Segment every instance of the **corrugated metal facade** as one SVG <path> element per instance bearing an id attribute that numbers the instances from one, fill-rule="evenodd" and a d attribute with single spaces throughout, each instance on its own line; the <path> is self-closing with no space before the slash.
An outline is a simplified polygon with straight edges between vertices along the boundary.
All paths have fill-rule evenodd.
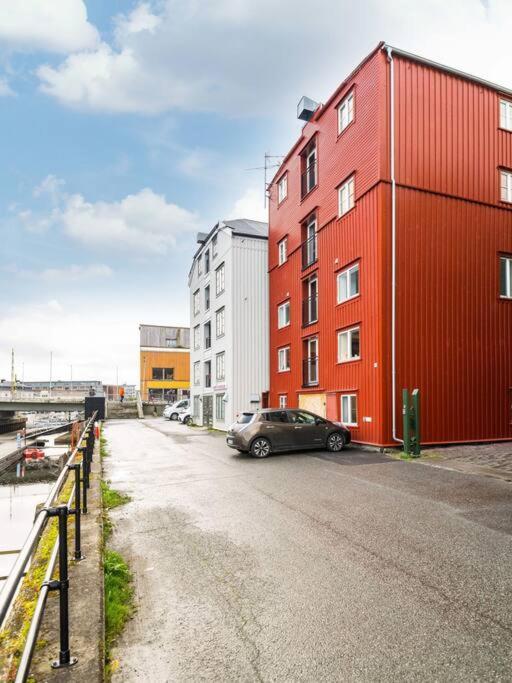
<path id="1" fill-rule="evenodd" d="M 512 438 L 512 302 L 499 298 L 498 253 L 512 253 L 512 214 L 508 206 L 499 201 L 499 167 L 512 168 L 512 133 L 498 129 L 498 92 L 406 58 L 395 57 L 395 140 L 397 192 L 397 392 L 398 436 L 401 432 L 401 387 L 422 389 L 423 442 L 446 442 Z M 358 426 L 353 429 L 354 440 L 381 445 L 391 445 L 391 194 L 389 166 L 389 68 L 385 53 L 378 49 L 304 129 L 302 139 L 283 164 L 271 188 L 269 253 L 270 269 L 270 404 L 275 405 L 286 394 L 289 406 L 299 405 L 299 396 L 309 391 L 323 396 L 327 417 L 340 419 L 340 393 L 355 393 L 358 397 Z M 301 270 L 301 221 L 315 209 L 318 216 L 318 260 L 308 271 Z M 303 201 L 300 197 L 301 151 L 314 134 L 318 151 L 318 185 Z M 336 271 L 358 260 L 360 264 L 360 297 L 336 306 Z M 360 325 L 361 360 L 337 364 L 337 330 L 354 325 Z M 319 346 L 319 384 L 310 390 L 301 386 L 305 337 L 317 334 Z M 303 281 L 312 271 L 319 275 L 318 324 L 302 328 Z M 337 186 L 354 172 L 356 207 L 340 219 L 336 217 Z M 355 93 L 355 119 L 341 135 L 337 136 L 336 106 L 350 90 Z M 287 299 L 291 301 L 291 325 L 277 330 L 277 305 Z M 291 372 L 277 372 L 277 349 L 287 344 L 291 347 Z M 277 243 L 288 234 L 289 261 L 278 267 Z M 288 197 L 277 206 L 277 181 L 288 171 Z"/>

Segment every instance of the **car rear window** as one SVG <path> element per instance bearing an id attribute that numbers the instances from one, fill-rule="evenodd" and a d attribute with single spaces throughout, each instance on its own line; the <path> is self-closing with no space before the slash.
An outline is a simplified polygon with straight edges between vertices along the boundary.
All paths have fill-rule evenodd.
<path id="1" fill-rule="evenodd" d="M 254 414 L 252 413 L 242 413 L 238 416 L 237 421 L 237 423 L 241 424 L 245 424 L 250 422 L 252 419 Z"/>

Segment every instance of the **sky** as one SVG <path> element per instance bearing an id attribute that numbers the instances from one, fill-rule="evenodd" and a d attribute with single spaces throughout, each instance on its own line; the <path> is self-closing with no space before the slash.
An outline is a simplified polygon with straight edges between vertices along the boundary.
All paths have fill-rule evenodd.
<path id="1" fill-rule="evenodd" d="M 198 231 L 208 231 L 219 219 L 238 218 L 266 219 L 263 171 L 264 154 L 285 155 L 301 131 L 295 108 L 302 94 L 322 102 L 380 40 L 512 88 L 512 13 L 509 0 L 358 0 L 317 0 L 314 4 L 289 0 L 160 0 L 142 2 L 123 0 L 0 0 L 0 379 L 10 379 L 13 347 L 18 379 L 48 380 L 50 351 L 53 355 L 53 379 L 99 379 L 106 383 L 138 383 L 138 324 L 189 325 L 187 277 Z"/>

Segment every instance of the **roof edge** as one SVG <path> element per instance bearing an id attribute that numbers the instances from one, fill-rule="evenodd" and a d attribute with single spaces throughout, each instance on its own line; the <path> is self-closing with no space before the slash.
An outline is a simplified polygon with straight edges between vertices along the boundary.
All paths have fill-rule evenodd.
<path id="1" fill-rule="evenodd" d="M 382 43 L 382 49 L 391 50 L 392 54 L 396 55 L 405 59 L 419 63 L 434 69 L 448 73 L 464 80 L 479 84 L 485 87 L 512 97 L 512 89 L 505 87 L 482 78 L 452 67 L 450 67 L 435 61 L 400 49 L 386 43 Z"/>

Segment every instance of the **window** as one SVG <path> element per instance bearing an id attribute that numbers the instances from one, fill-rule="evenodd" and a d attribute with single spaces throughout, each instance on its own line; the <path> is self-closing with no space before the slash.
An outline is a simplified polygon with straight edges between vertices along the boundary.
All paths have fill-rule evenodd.
<path id="1" fill-rule="evenodd" d="M 285 408 L 287 407 L 287 395 L 285 394 L 281 394 L 283 395 L 279 395 L 279 407 L 284 409 Z"/>
<path id="2" fill-rule="evenodd" d="M 354 207 L 354 178 L 353 176 L 345 182 L 339 187 L 338 192 L 338 213 L 340 217 L 346 213 Z"/>
<path id="3" fill-rule="evenodd" d="M 303 363 L 303 386 L 310 386 L 318 384 L 318 339 L 315 337 L 306 340 L 306 357 Z"/>
<path id="4" fill-rule="evenodd" d="M 512 102 L 507 100 L 501 99 L 500 102 L 500 127 L 507 130 L 512 131 Z"/>
<path id="5" fill-rule="evenodd" d="M 290 371 L 290 347 L 285 347 L 278 350 L 278 371 L 281 372 Z"/>
<path id="6" fill-rule="evenodd" d="M 205 274 L 208 274 L 210 270 L 210 253 L 209 248 L 205 251 L 204 256 L 204 258 Z"/>
<path id="7" fill-rule="evenodd" d="M 306 294 L 303 303 L 303 324 L 306 326 L 318 321 L 318 280 L 316 275 L 307 280 L 306 285 Z"/>
<path id="8" fill-rule="evenodd" d="M 200 291 L 196 290 L 193 295 L 193 307 L 194 315 L 197 315 L 200 311 Z"/>
<path id="9" fill-rule="evenodd" d="M 216 419 L 219 421 L 224 421 L 225 417 L 225 407 L 224 394 L 216 394 L 215 398 L 216 410 Z"/>
<path id="10" fill-rule="evenodd" d="M 225 353 L 223 352 L 216 355 L 216 381 L 223 381 L 225 378 Z"/>
<path id="11" fill-rule="evenodd" d="M 193 370 L 193 377 L 194 385 L 196 386 L 200 385 L 200 363 L 199 361 L 194 363 Z"/>
<path id="12" fill-rule="evenodd" d="M 338 108 L 338 133 L 340 134 L 352 121 L 354 117 L 354 95 L 352 91 L 341 103 Z"/>
<path id="13" fill-rule="evenodd" d="M 160 381 L 165 380 L 173 380 L 174 376 L 174 368 L 158 368 L 154 367 L 152 370 L 152 379 Z"/>
<path id="14" fill-rule="evenodd" d="M 216 295 L 218 296 L 224 292 L 225 288 L 225 273 L 224 264 L 221 264 L 216 270 Z"/>
<path id="15" fill-rule="evenodd" d="M 205 388 L 210 388 L 211 386 L 211 361 L 206 361 L 204 364 L 204 384 Z"/>
<path id="16" fill-rule="evenodd" d="M 193 339 L 194 345 L 194 350 L 198 350 L 200 347 L 200 326 L 198 325 L 194 327 Z"/>
<path id="17" fill-rule="evenodd" d="M 338 362 L 345 362 L 358 359 L 360 358 L 360 331 L 358 326 L 338 333 Z"/>
<path id="18" fill-rule="evenodd" d="M 215 259 L 218 253 L 217 248 L 217 235 L 215 235 L 212 239 L 212 258 Z"/>
<path id="19" fill-rule="evenodd" d="M 316 420 L 315 416 L 311 413 L 306 412 L 302 411 L 296 411 L 289 415 L 290 421 L 297 424 L 315 424 Z"/>
<path id="20" fill-rule="evenodd" d="M 512 298 L 512 256 L 500 257 L 500 296 L 504 298 Z"/>
<path id="21" fill-rule="evenodd" d="M 165 340 L 165 344 L 167 348 L 176 348 L 177 346 L 177 339 L 167 338 Z"/>
<path id="22" fill-rule="evenodd" d="M 359 263 L 356 264 L 341 272 L 337 276 L 337 303 L 341 303 L 359 295 Z"/>
<path id="23" fill-rule="evenodd" d="M 205 287 L 204 294 L 205 307 L 205 311 L 208 311 L 210 307 L 210 287 L 209 285 Z"/>
<path id="24" fill-rule="evenodd" d="M 208 322 L 204 324 L 204 343 L 205 349 L 207 349 L 211 348 L 211 322 Z"/>
<path id="25" fill-rule="evenodd" d="M 290 324 L 290 302 L 288 301 L 278 306 L 278 328 L 282 328 Z"/>
<path id="26" fill-rule="evenodd" d="M 357 426 L 357 395 L 353 394 L 347 394 L 341 396 L 341 419 L 342 423 L 348 426 Z"/>
<path id="27" fill-rule="evenodd" d="M 198 258 L 198 263 L 197 261 L 198 269 L 198 276 L 201 276 L 202 274 L 202 257 L 201 254 Z"/>
<path id="28" fill-rule="evenodd" d="M 317 245 L 316 222 L 316 215 L 312 214 L 303 224 L 304 241 L 302 245 L 302 265 L 305 269 L 317 261 Z"/>
<path id="29" fill-rule="evenodd" d="M 280 265 L 284 264 L 287 260 L 287 238 L 283 238 L 278 244 L 278 261 L 279 265 Z"/>
<path id="30" fill-rule="evenodd" d="M 216 334 L 217 338 L 222 337 L 225 333 L 225 311 L 224 307 L 216 311 Z"/>
<path id="31" fill-rule="evenodd" d="M 316 142 L 314 139 L 306 148 L 302 155 L 301 195 L 303 197 L 311 191 L 317 185 L 317 167 L 316 146 Z"/>
<path id="32" fill-rule="evenodd" d="M 278 203 L 281 203 L 287 196 L 287 174 L 286 172 L 278 182 Z"/>
<path id="33" fill-rule="evenodd" d="M 512 172 L 501 170 L 500 175 L 501 180 L 500 187 L 501 191 L 500 195 L 501 201 L 512 202 Z"/>
<path id="34" fill-rule="evenodd" d="M 288 414 L 285 412 L 279 412 L 275 411 L 277 412 L 273 412 L 267 413 L 265 414 L 267 422 L 268 421 L 273 422 L 288 423 Z"/>

